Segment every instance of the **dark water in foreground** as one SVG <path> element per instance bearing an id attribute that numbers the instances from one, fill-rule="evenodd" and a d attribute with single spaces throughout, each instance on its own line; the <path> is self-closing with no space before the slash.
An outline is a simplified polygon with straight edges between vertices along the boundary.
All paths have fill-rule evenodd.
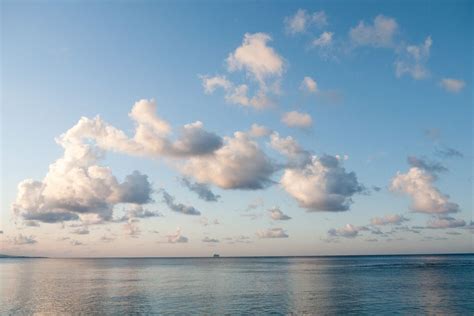
<path id="1" fill-rule="evenodd" d="M 474 315 L 474 255 L 452 255 L 446 256 L 315 257 L 311 258 L 241 258 L 199 259 L 0 259 L 0 314 L 23 313 L 83 313 L 110 314 L 137 313 L 234 314 L 292 313 L 299 314 L 385 314 L 392 312 L 403 314 L 453 314 Z"/>

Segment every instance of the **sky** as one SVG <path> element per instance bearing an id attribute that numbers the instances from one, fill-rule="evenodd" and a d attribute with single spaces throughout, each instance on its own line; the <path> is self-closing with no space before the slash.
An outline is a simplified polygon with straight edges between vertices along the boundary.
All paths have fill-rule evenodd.
<path id="1" fill-rule="evenodd" d="M 468 1 L 273 1 L 115 1 L 7 1 L 1 1 L 1 253 L 61 257 L 154 256 L 186 256 L 323 255 L 473 252 L 473 112 L 472 108 L 473 38 L 473 4 Z"/>

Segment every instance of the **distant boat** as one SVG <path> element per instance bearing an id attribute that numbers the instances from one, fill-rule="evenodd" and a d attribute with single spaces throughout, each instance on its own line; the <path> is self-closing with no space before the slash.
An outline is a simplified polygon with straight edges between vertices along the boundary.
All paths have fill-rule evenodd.
<path id="1" fill-rule="evenodd" d="M 221 256 L 219 254 L 215 254 L 214 253 L 213 258 L 218 258 Z"/>

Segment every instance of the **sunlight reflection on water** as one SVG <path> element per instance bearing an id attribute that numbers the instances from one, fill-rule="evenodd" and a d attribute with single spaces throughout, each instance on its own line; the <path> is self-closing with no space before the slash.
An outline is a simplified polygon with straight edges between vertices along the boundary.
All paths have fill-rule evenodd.
<path id="1" fill-rule="evenodd" d="M 378 314 L 393 311 L 404 314 L 411 314 L 418 312 L 432 314 L 472 314 L 474 310 L 473 296 L 474 290 L 474 255 L 458 256 L 411 256 L 307 258 L 241 258 L 199 259 L 0 259 L 0 314 L 23 313 L 88 313 L 111 314 L 138 313 L 259 314 L 263 313 L 332 314 L 344 314 L 348 312 Z"/>

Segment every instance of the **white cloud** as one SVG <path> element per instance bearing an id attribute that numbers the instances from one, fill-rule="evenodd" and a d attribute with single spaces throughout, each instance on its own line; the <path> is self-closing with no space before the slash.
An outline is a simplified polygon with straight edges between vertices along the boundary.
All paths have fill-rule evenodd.
<path id="1" fill-rule="evenodd" d="M 265 230 L 261 230 L 256 233 L 257 237 L 262 239 L 267 238 L 287 238 L 289 237 L 287 233 L 282 229 L 284 228 L 272 228 Z"/>
<path id="2" fill-rule="evenodd" d="M 315 38 L 312 42 L 312 46 L 322 48 L 327 47 L 332 45 L 333 41 L 333 37 L 334 33 L 332 32 L 326 32 L 328 31 L 321 33 L 321 35 L 317 38 Z"/>
<path id="3" fill-rule="evenodd" d="M 151 186 L 146 176 L 136 172 L 129 175 L 123 183 L 119 183 L 109 168 L 96 165 L 94 155 L 85 148 L 81 148 L 82 158 L 72 157 L 66 149 L 64 157 L 59 159 L 54 163 L 50 165 L 49 171 L 43 181 L 25 180 L 19 184 L 17 197 L 12 207 L 15 213 L 22 216 L 26 220 L 34 220 L 49 223 L 76 220 L 83 216 L 93 214 L 104 220 L 111 220 L 114 205 L 121 203 L 148 203 L 151 199 Z"/>
<path id="4" fill-rule="evenodd" d="M 333 238 L 335 237 L 354 238 L 358 235 L 360 231 L 363 231 L 368 230 L 365 226 L 358 227 L 351 224 L 346 224 L 344 227 L 336 229 L 332 228 L 333 229 L 328 230 L 328 236 Z"/>
<path id="5" fill-rule="evenodd" d="M 201 78 L 205 93 L 209 94 L 215 91 L 216 88 L 222 88 L 225 93 L 225 100 L 229 103 L 257 109 L 263 109 L 269 107 L 273 104 L 269 94 L 280 94 L 280 79 L 284 71 L 285 65 L 284 59 L 271 47 L 267 45 L 271 40 L 270 35 L 263 33 L 254 33 L 256 34 L 245 33 L 242 45 L 235 49 L 226 59 L 227 69 L 229 72 L 244 71 L 247 78 L 251 79 L 257 86 L 253 95 L 249 95 L 249 83 L 239 84 L 235 84 L 224 77 L 219 75 L 213 77 L 205 76 L 201 76 Z"/>
<path id="6" fill-rule="evenodd" d="M 247 133 L 250 137 L 257 138 L 267 136 L 271 133 L 271 130 L 268 128 L 264 126 L 256 124 L 252 124 L 251 128 L 250 129 Z"/>
<path id="7" fill-rule="evenodd" d="M 272 103 L 266 93 L 268 89 L 264 86 L 256 92 L 254 96 L 249 97 L 249 86 L 245 84 L 236 85 L 222 76 L 209 77 L 207 76 L 201 76 L 202 82 L 206 94 L 211 94 L 218 88 L 222 88 L 225 93 L 224 99 L 225 97 L 226 102 L 246 107 L 252 107 L 256 109 L 264 109 L 272 105 Z"/>
<path id="8" fill-rule="evenodd" d="M 451 78 L 443 78 L 440 82 L 440 86 L 447 91 L 453 93 L 459 93 L 465 86 L 465 82 L 462 80 Z"/>
<path id="9" fill-rule="evenodd" d="M 224 88 L 222 89 L 227 90 L 232 87 L 232 83 L 231 82 L 227 80 L 225 76 L 218 76 L 220 75 L 212 77 L 206 76 L 201 76 L 203 86 L 205 93 L 210 94 L 214 92 L 217 88 Z"/>
<path id="10" fill-rule="evenodd" d="M 309 18 L 305 10 L 299 9 L 295 14 L 294 16 L 289 17 L 285 18 L 285 27 L 287 31 L 291 34 L 295 34 L 297 33 L 304 32 L 306 29 L 307 25 L 307 21 Z"/>
<path id="11" fill-rule="evenodd" d="M 105 122 L 99 116 L 93 119 L 81 118 L 79 122 L 55 140 L 63 147 L 64 152 L 63 156 L 50 165 L 48 172 L 42 181 L 27 179 L 19 183 L 17 197 L 12 206 L 12 210 L 26 221 L 35 221 L 49 223 L 80 220 L 85 224 L 95 224 L 113 220 L 113 212 L 116 205 L 124 203 L 137 206 L 151 202 L 152 188 L 147 176 L 136 171 L 126 176 L 123 182 L 119 182 L 110 168 L 98 164 L 108 150 L 132 155 L 147 156 L 154 158 L 166 157 L 188 160 L 178 165 L 184 166 L 185 173 L 195 177 L 199 182 L 215 184 L 223 188 L 260 189 L 272 183 L 270 177 L 276 169 L 268 157 L 246 133 L 238 132 L 232 137 L 227 137 L 225 146 L 219 136 L 204 130 L 201 121 L 185 125 L 177 139 L 173 140 L 170 135 L 171 131 L 170 125 L 155 114 L 156 105 L 154 101 L 141 100 L 135 104 L 130 114 L 136 125 L 135 135 L 130 138 L 122 131 Z M 152 217 L 160 214 L 142 210 L 142 213 L 131 214 L 136 217 Z M 130 218 L 130 213 L 123 220 Z"/>
<path id="12" fill-rule="evenodd" d="M 429 221 L 427 227 L 427 228 L 438 229 L 454 228 L 458 228 L 466 226 L 466 222 L 464 220 L 456 219 L 452 217 L 439 217 L 441 218 L 436 218 Z"/>
<path id="13" fill-rule="evenodd" d="M 26 220 L 35 220 L 48 223 L 82 219 L 82 221 L 97 222 L 111 220 L 114 206 L 121 203 L 145 204 L 151 201 L 152 188 L 147 176 L 136 171 L 128 175 L 121 184 L 112 173 L 110 168 L 98 165 L 99 161 L 104 157 L 106 151 L 115 151 L 131 155 L 148 156 L 155 158 L 167 157 L 184 159 L 188 157 L 208 155 L 222 146 L 222 138 L 204 130 L 201 122 L 184 125 L 178 138 L 174 140 L 170 138 L 171 128 L 168 123 L 156 115 L 156 105 L 154 101 L 141 100 L 135 103 L 129 115 L 136 124 L 135 134 L 131 139 L 122 131 L 105 122 L 99 117 L 92 119 L 82 117 L 79 122 L 55 140 L 65 149 L 63 156 L 50 165 L 48 173 L 42 181 L 28 179 L 19 183 L 17 198 L 12 207 L 16 214 L 21 216 Z"/>
<path id="14" fill-rule="evenodd" d="M 185 125 L 181 128 L 179 137 L 174 141 L 170 138 L 171 128 L 167 122 L 156 115 L 156 102 L 152 100 L 140 100 L 134 104 L 129 115 L 136 125 L 134 137 L 130 138 L 122 131 L 105 122 L 99 117 L 92 119 L 82 117 L 78 123 L 57 139 L 58 143 L 66 149 L 70 149 L 73 154 L 80 155 L 79 150 L 90 150 L 97 151 L 97 147 L 102 150 L 116 151 L 132 155 L 156 157 L 184 157 L 196 155 L 205 155 L 219 148 L 222 144 L 222 139 L 215 134 L 204 130 L 203 123 L 199 121 Z M 91 141 L 95 142 L 95 147 L 88 145 Z"/>
<path id="15" fill-rule="evenodd" d="M 281 119 L 282 123 L 283 123 L 289 127 L 307 128 L 311 126 L 312 124 L 312 119 L 310 115 L 306 113 L 303 113 L 295 111 L 290 111 L 292 112 L 287 112 L 283 114 Z"/>
<path id="16" fill-rule="evenodd" d="M 189 239 L 181 234 L 181 229 L 179 228 L 177 228 L 176 232 L 172 234 L 166 236 L 168 244 L 169 243 L 187 243 Z"/>
<path id="17" fill-rule="evenodd" d="M 406 194 L 411 197 L 412 202 L 411 209 L 415 212 L 438 214 L 451 213 L 459 211 L 459 205 L 449 201 L 449 196 L 442 193 L 433 184 L 436 179 L 436 176 L 428 170 L 417 167 L 412 167 L 405 173 L 398 172 L 396 176 L 391 180 L 390 188 L 393 192 L 397 192 Z"/>
<path id="18" fill-rule="evenodd" d="M 393 215 L 387 215 L 383 217 L 375 217 L 371 219 L 371 224 L 373 225 L 382 226 L 391 224 L 395 225 L 399 225 L 406 221 L 408 221 L 408 219 L 401 215 L 395 214 Z"/>
<path id="19" fill-rule="evenodd" d="M 312 78 L 308 76 L 305 76 L 300 86 L 300 89 L 304 91 L 306 91 L 310 93 L 317 93 L 318 91 L 318 86 L 315 80 Z"/>
<path id="20" fill-rule="evenodd" d="M 349 34 L 351 40 L 355 45 L 360 46 L 387 47 L 393 46 L 394 37 L 398 30 L 398 25 L 395 19 L 381 15 L 378 15 L 374 20 L 373 25 L 367 24 L 363 21 L 360 21 L 358 25 L 350 29 Z"/>
<path id="21" fill-rule="evenodd" d="M 270 137 L 270 146 L 288 159 L 288 166 L 294 166 L 292 167 L 300 166 L 304 166 L 310 162 L 311 162 L 311 154 L 299 145 L 295 139 L 290 136 L 284 137 L 280 137 L 279 133 L 273 132 Z"/>
<path id="22" fill-rule="evenodd" d="M 310 211 L 344 211 L 348 210 L 353 202 L 351 198 L 354 194 L 359 193 L 363 191 L 363 187 L 358 181 L 355 172 L 347 172 L 342 166 L 340 160 L 333 156 L 326 155 L 319 157 L 313 156 L 311 162 L 300 168 L 286 168 L 280 182 L 282 186 L 292 197 L 296 199 L 300 206 Z"/>
<path id="23" fill-rule="evenodd" d="M 150 101 L 143 99 L 135 103 L 129 115 L 139 126 L 145 126 L 149 128 L 159 135 L 165 135 L 171 132 L 171 128 L 167 122 L 156 115 L 156 104 L 154 100 Z"/>
<path id="24" fill-rule="evenodd" d="M 232 72 L 238 70 L 243 70 L 259 82 L 264 83 L 266 78 L 273 76 L 278 76 L 282 75 L 284 68 L 284 62 L 282 57 L 271 47 L 266 44 L 272 39 L 268 34 L 262 33 L 258 33 L 252 34 L 246 33 L 241 46 L 228 56 L 227 60 L 228 70 Z"/>
<path id="25" fill-rule="evenodd" d="M 234 86 L 229 90 L 225 96 L 225 100 L 230 103 L 240 105 L 246 107 L 252 107 L 258 110 L 261 110 L 269 107 L 273 104 L 267 95 L 266 88 L 258 90 L 254 96 L 250 97 L 249 98 L 248 93 L 249 87 L 245 84 L 243 84 L 238 86 Z"/>
<path id="26" fill-rule="evenodd" d="M 314 23 L 317 27 L 321 27 L 320 28 L 328 25 L 327 18 L 327 16 L 324 11 L 316 11 L 318 12 L 314 12 L 311 17 L 311 22 Z"/>
<path id="27" fill-rule="evenodd" d="M 305 32 L 309 26 L 313 24 L 319 27 L 323 27 L 327 25 L 327 17 L 324 11 L 315 12 L 312 14 L 307 13 L 307 11 L 302 9 L 298 9 L 296 13 L 292 16 L 286 17 L 284 21 L 285 27 L 286 32 L 290 34 L 295 34 Z"/>
<path id="28" fill-rule="evenodd" d="M 401 77 L 406 74 L 411 76 L 413 79 L 418 80 L 424 79 L 429 76 L 429 71 L 426 65 L 430 55 L 430 51 L 432 44 L 432 40 L 429 35 L 422 44 L 418 45 L 410 45 L 405 47 L 405 49 L 395 62 L 395 73 L 397 77 Z"/>
<path id="29" fill-rule="evenodd" d="M 278 207 L 274 207 L 274 208 L 268 210 L 270 217 L 274 220 L 290 220 L 291 218 L 291 217 L 283 213 Z"/>
<path id="30" fill-rule="evenodd" d="M 222 139 L 218 136 L 216 134 L 205 131 L 203 127 L 203 123 L 197 120 L 196 122 L 189 124 L 184 125 L 181 132 L 181 137 L 175 141 L 172 147 L 171 153 L 177 156 L 186 156 L 205 155 L 210 153 L 214 151 L 222 146 Z"/>
<path id="31" fill-rule="evenodd" d="M 267 155 L 259 148 L 258 144 L 254 141 L 244 132 L 235 132 L 233 137 L 225 137 L 225 145 L 211 155 L 200 157 L 194 157 L 188 160 L 181 168 L 182 172 L 187 175 L 194 177 L 199 183 L 211 183 L 223 189 L 260 189 L 265 187 L 272 182 L 270 178 L 275 170 L 275 167 Z"/>

